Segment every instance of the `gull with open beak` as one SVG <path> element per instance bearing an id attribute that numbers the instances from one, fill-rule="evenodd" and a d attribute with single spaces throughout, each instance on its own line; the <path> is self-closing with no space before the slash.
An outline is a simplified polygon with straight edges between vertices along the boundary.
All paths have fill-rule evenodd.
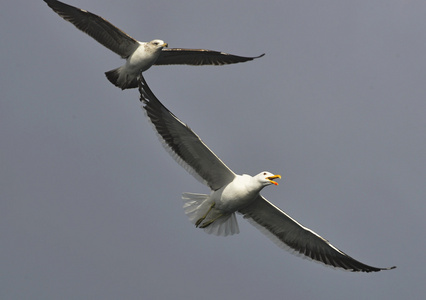
<path id="1" fill-rule="evenodd" d="M 148 117 L 153 124 L 163 145 L 173 158 L 191 174 L 212 189 L 210 195 L 189 193 L 183 193 L 184 209 L 191 222 L 208 233 L 225 236 L 235 234 L 239 232 L 236 213 L 240 214 L 263 233 L 281 247 L 294 253 L 327 265 L 352 271 L 375 272 L 394 268 L 379 268 L 367 265 L 350 257 L 313 231 L 297 222 L 280 209 L 260 195 L 260 191 L 265 187 L 271 185 L 279 185 L 274 180 L 282 177 L 265 171 L 254 176 L 246 175 L 237 175 L 224 164 L 185 123 L 180 120 L 163 105 L 154 95 L 141 74 L 139 82 L 140 99 L 143 103 Z"/>

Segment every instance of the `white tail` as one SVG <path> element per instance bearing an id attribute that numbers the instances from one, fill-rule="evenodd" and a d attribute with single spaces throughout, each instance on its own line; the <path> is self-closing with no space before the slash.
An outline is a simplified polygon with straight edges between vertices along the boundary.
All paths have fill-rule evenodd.
<path id="1" fill-rule="evenodd" d="M 209 195 L 203 194 L 189 193 L 185 193 L 181 196 L 184 202 L 183 208 L 191 223 L 195 224 L 199 220 L 208 212 L 213 203 L 211 200 Z M 212 234 L 219 236 L 226 236 L 240 233 L 235 213 L 230 214 L 224 215 L 216 220 L 211 224 L 204 228 L 205 233 Z M 214 215 L 221 213 L 213 208 L 207 216 L 205 220 L 207 222 L 212 219 L 214 219 Z"/>

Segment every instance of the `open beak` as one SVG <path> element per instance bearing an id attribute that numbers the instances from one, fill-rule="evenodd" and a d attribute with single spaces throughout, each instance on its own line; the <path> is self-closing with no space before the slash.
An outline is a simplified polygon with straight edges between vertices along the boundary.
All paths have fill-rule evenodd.
<path id="1" fill-rule="evenodd" d="M 274 179 L 281 178 L 281 175 L 272 175 L 274 176 L 266 177 L 266 179 L 268 179 L 272 184 L 277 185 L 278 185 L 278 183 L 272 180 Z"/>

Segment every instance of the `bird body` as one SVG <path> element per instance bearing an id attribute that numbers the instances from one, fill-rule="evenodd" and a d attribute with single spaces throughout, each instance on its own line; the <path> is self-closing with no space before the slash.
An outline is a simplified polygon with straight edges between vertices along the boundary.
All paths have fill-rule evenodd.
<path id="1" fill-rule="evenodd" d="M 253 177 L 246 174 L 240 175 L 236 175 L 232 181 L 217 190 L 212 191 L 210 195 L 186 193 L 183 196 L 185 211 L 192 223 L 199 227 L 203 228 L 207 233 L 226 236 L 235 234 L 239 232 L 237 224 L 234 226 L 234 222 L 236 223 L 235 213 L 240 209 L 247 206 L 259 196 L 259 192 L 266 186 L 273 184 L 278 185 L 273 179 L 282 177 L 279 175 L 275 175 L 269 172 L 264 171 Z M 229 230 L 224 230 L 224 228 L 229 228 Z"/>
<path id="2" fill-rule="evenodd" d="M 262 189 L 267 186 L 273 184 L 268 178 L 280 178 L 280 175 L 275 175 L 269 172 L 264 171 L 255 176 L 251 176 L 246 174 L 236 176 L 233 181 L 223 187 L 217 191 L 213 191 L 212 198 L 216 204 L 215 208 L 216 208 L 228 213 L 233 213 L 253 202 Z"/>
<path id="3" fill-rule="evenodd" d="M 151 67 L 156 61 L 160 55 L 163 48 L 168 46 L 164 41 L 160 40 L 154 40 L 149 42 L 138 42 L 139 45 L 136 49 L 127 59 L 125 65 L 107 72 L 105 73 L 107 78 L 115 85 L 123 89 L 137 87 L 137 78 L 140 73 L 145 71 Z"/>

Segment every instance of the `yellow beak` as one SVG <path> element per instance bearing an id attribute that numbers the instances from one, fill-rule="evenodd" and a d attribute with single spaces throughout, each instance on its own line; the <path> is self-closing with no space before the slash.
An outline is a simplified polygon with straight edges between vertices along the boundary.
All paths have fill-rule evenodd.
<path id="1" fill-rule="evenodd" d="M 274 176 L 266 177 L 266 179 L 268 179 L 272 184 L 277 185 L 278 185 L 278 183 L 274 181 L 273 180 L 273 179 L 277 179 L 277 178 L 281 179 L 281 175 L 272 175 Z"/>

